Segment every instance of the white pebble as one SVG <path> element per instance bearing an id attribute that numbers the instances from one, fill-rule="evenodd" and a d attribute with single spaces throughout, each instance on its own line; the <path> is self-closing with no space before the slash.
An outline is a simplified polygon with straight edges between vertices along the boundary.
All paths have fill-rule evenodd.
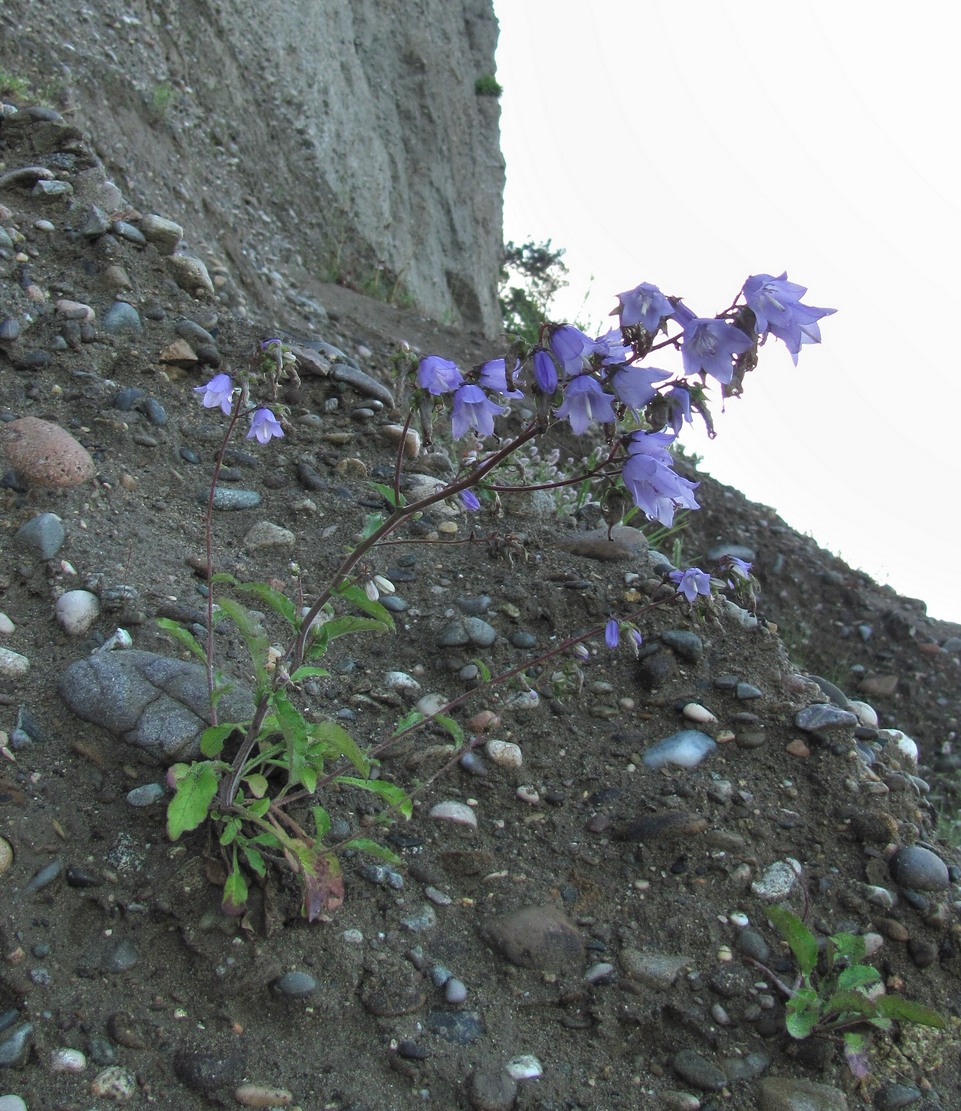
<path id="1" fill-rule="evenodd" d="M 703 706 L 697 703 L 692 702 L 685 705 L 682 710 L 683 716 L 689 720 L 703 724 L 710 723 L 717 723 L 718 719 L 712 712 Z"/>
<path id="2" fill-rule="evenodd" d="M 385 677 L 385 682 L 387 687 L 394 690 L 415 692 L 421 689 L 420 683 L 410 675 L 404 672 L 398 671 L 390 671 Z"/>
<path id="3" fill-rule="evenodd" d="M 66 632 L 73 637 L 87 632 L 99 615 L 100 607 L 98 598 L 89 591 L 79 589 L 66 592 L 57 599 L 55 610 L 57 619 Z"/>
<path id="4" fill-rule="evenodd" d="M 878 732 L 882 738 L 886 738 L 888 743 L 892 743 L 903 756 L 916 764 L 918 760 L 919 752 L 918 745 L 908 736 L 899 729 L 883 729 Z"/>
<path id="5" fill-rule="evenodd" d="M 879 722 L 878 715 L 874 708 L 865 702 L 857 700 L 850 700 L 848 708 L 855 714 L 862 725 L 874 728 L 878 726 Z"/>
<path id="6" fill-rule="evenodd" d="M 477 829 L 477 818 L 475 812 L 466 804 L 456 801 L 444 801 L 436 804 L 429 812 L 428 816 L 433 819 L 447 821 Z"/>
<path id="7" fill-rule="evenodd" d="M 518 769 L 523 765 L 522 749 L 517 744 L 497 739 L 492 739 L 485 744 L 485 753 L 492 762 L 502 767 Z"/>
<path id="8" fill-rule="evenodd" d="M 136 1079 L 130 1071 L 120 1066 L 114 1065 L 104 1069 L 91 1081 L 90 1088 L 91 1094 L 96 1098 L 112 1099 L 116 1102 L 125 1102 L 131 1099 L 136 1092 L 137 1088 Z"/>
<path id="9" fill-rule="evenodd" d="M 342 938 L 346 944 L 357 945 L 363 944 L 364 936 L 361 930 L 353 928 L 343 931 Z"/>
<path id="10" fill-rule="evenodd" d="M 29 658 L 6 648 L 0 648 L 0 677 L 12 679 L 23 677 L 28 671 L 30 666 Z"/>
<path id="11" fill-rule="evenodd" d="M 6 613 L 0 612 L 0 634 L 5 636 L 10 635 L 15 631 L 15 626 L 13 622 Z"/>
<path id="12" fill-rule="evenodd" d="M 286 1107 L 291 1105 L 293 1101 L 293 1095 L 289 1090 L 251 1083 L 242 1085 L 235 1090 L 235 1098 L 239 1104 L 246 1107 L 261 1108 Z"/>
<path id="13" fill-rule="evenodd" d="M 732 912 L 728 917 L 731 924 L 739 928 L 743 928 L 747 926 L 750 920 L 747 914 L 740 912 Z"/>
<path id="14" fill-rule="evenodd" d="M 521 801 L 530 805 L 536 805 L 540 802 L 540 798 L 539 794 L 533 786 L 527 785 L 523 785 L 518 787 L 515 793 L 516 798 Z"/>
<path id="15" fill-rule="evenodd" d="M 422 696 L 415 704 L 415 708 L 426 717 L 431 717 L 443 710 L 449 700 L 445 695 L 436 692 L 432 692 Z"/>
<path id="16" fill-rule="evenodd" d="M 83 1071 L 86 1066 L 86 1057 L 80 1050 L 67 1048 L 61 1048 L 51 1052 L 50 1060 L 52 1072 L 68 1072 L 75 1073 Z"/>
<path id="17" fill-rule="evenodd" d="M 23 1099 L 16 1095 L 11 1094 L 0 1096 L 0 1111 L 27 1111 L 27 1106 Z"/>
<path id="18" fill-rule="evenodd" d="M 444 989 L 444 993 L 445 1001 L 452 1004 L 458 1004 L 465 1001 L 468 994 L 468 990 L 465 984 L 460 980 L 455 977 L 451 977 L 445 982 Z"/>
<path id="19" fill-rule="evenodd" d="M 506 1071 L 514 1080 L 537 1079 L 543 1075 L 543 1069 L 540 1062 L 534 1055 L 524 1054 L 511 1058 L 506 1065 Z"/>
<path id="20" fill-rule="evenodd" d="M 537 691 L 530 690 L 517 692 L 508 699 L 506 704 L 509 709 L 516 711 L 536 710 L 541 702 Z"/>

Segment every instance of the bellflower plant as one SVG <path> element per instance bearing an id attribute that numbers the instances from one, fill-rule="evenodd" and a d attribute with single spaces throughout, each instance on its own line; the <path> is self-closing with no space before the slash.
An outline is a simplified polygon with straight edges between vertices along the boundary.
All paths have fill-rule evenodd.
<path id="1" fill-rule="evenodd" d="M 201 759 L 169 770 L 175 793 L 168 808 L 168 832 L 173 840 L 208 821 L 219 844 L 227 877 L 222 903 L 231 913 L 243 910 L 250 880 L 265 877 L 269 862 L 282 862 L 298 876 L 303 896 L 303 912 L 310 921 L 336 908 L 345 896 L 338 851 L 348 847 L 394 860 L 388 849 L 360 836 L 333 847 L 328 842 L 333 823 L 325 807 L 329 787 L 366 790 L 397 813 L 410 816 L 412 801 L 388 776 L 374 774 L 379 753 L 428 721 L 448 732 L 459 755 L 475 744 L 450 713 L 472 692 L 464 692 L 428 718 L 413 710 L 386 740 L 364 750 L 339 722 L 303 709 L 302 684 L 328 674 L 320 664 L 331 642 L 341 636 L 394 631 L 393 619 L 379 599 L 394 588 L 375 565 L 384 543 L 440 503 L 456 499 L 464 512 L 479 514 L 505 491 L 569 488 L 586 497 L 596 484 L 618 481 L 639 511 L 669 529 L 678 510 L 697 510 L 697 483 L 677 473 L 672 449 L 679 431 L 696 410 L 711 431 L 712 378 L 725 397 L 740 391 L 742 376 L 755 365 L 758 348 L 770 334 L 783 341 L 795 359 L 802 345 L 820 341 L 819 320 L 833 312 L 801 303 L 806 288 L 768 274 L 750 275 L 729 310 L 703 318 L 647 281 L 617 296 L 619 327 L 595 338 L 571 324 L 543 324 L 534 348 L 519 346 L 466 372 L 443 356 L 397 355 L 398 371 L 413 389 L 391 483 L 373 484 L 385 508 L 369 517 L 357 539 L 326 582 L 312 595 L 298 582 L 293 599 L 265 583 L 243 583 L 214 571 L 212 525 L 216 485 L 230 437 L 242 416 L 251 417 L 247 437 L 265 446 L 284 435 L 283 414 L 249 398 L 259 386 L 275 404 L 280 381 L 298 382 L 295 351 L 277 337 L 259 344 L 246 373 L 220 373 L 195 390 L 204 408 L 223 412 L 228 424 L 214 466 L 206 512 L 207 574 L 206 644 L 201 645 L 190 630 L 167 620 L 162 626 L 206 665 L 211 725 L 201 738 Z M 750 564 L 728 555 L 716 567 L 718 578 L 695 566 L 669 572 L 675 588 L 632 613 L 617 614 L 598 627 L 557 640 L 545 654 L 484 679 L 487 686 L 512 679 L 563 653 L 577 667 L 590 656 L 584 642 L 601 638 L 613 650 L 628 631 L 635 652 L 641 641 L 636 619 L 658 607 L 686 602 L 710 604 L 711 590 L 733 585 L 751 594 Z M 430 434 L 434 413 L 446 413 L 453 441 L 474 434 L 448 479 L 410 503 L 401 491 L 408 427 L 416 412 Z M 229 682 L 214 667 L 215 624 L 224 617 L 248 647 L 254 680 L 253 713 L 245 722 L 221 722 L 217 703 Z M 544 464 L 534 441 L 566 421 L 575 435 L 595 438 L 569 475 L 552 458 L 547 481 L 502 484 L 497 472 L 524 450 Z M 512 411 L 490 395 L 515 402 L 519 427 L 494 440 L 495 418 Z M 263 625 L 268 620 L 284 622 L 288 640 L 278 649 Z M 257 612 L 218 591 L 219 586 L 256 600 Z M 510 557 L 516 537 L 484 537 L 504 543 Z M 680 352 L 680 366 L 670 371 L 667 358 Z M 656 351 L 658 367 L 644 363 Z"/>

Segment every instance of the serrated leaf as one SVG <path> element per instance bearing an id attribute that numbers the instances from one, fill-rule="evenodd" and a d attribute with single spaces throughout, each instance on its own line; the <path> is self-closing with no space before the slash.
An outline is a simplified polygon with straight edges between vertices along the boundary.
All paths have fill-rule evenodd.
<path id="1" fill-rule="evenodd" d="M 344 776 L 338 776 L 335 782 L 356 787 L 376 795 L 408 820 L 412 814 L 412 801 L 405 791 L 393 784 L 380 780 L 359 779 L 354 777 Z"/>
<path id="2" fill-rule="evenodd" d="M 157 618 L 156 622 L 158 626 L 167 632 L 185 648 L 202 662 L 206 664 L 207 657 L 205 649 L 191 632 L 178 622 L 167 618 Z"/>
<path id="3" fill-rule="evenodd" d="M 345 849 L 352 849 L 360 851 L 393 864 L 399 864 L 403 861 L 398 855 L 383 845 L 368 838 L 353 838 L 341 846 Z"/>
<path id="4" fill-rule="evenodd" d="M 815 968 L 818 955 L 817 939 L 810 929 L 793 913 L 779 906 L 771 906 L 766 912 L 769 919 L 785 940 L 793 953 L 802 974 L 809 976 Z"/>
<path id="5" fill-rule="evenodd" d="M 885 995 L 878 998 L 876 1005 L 878 1013 L 884 1017 L 942 1029 L 946 1027 L 947 1021 L 940 1013 L 933 1009 L 896 995 Z"/>
<path id="6" fill-rule="evenodd" d="M 855 990 L 880 980 L 882 975 L 874 966 L 858 964 L 841 971 L 837 978 L 838 989 L 842 991 Z"/>
<path id="7" fill-rule="evenodd" d="M 256 581 L 240 583 L 236 581 L 233 585 L 237 591 L 255 597 L 274 612 L 284 619 L 292 629 L 298 630 L 300 622 L 300 614 L 293 602 L 283 593 L 263 582 Z"/>
<path id="8" fill-rule="evenodd" d="M 197 828 L 209 816 L 210 806 L 218 789 L 219 779 L 213 765 L 207 762 L 198 762 L 193 764 L 177 783 L 177 789 L 168 806 L 167 813 L 167 831 L 171 840 L 176 841 L 183 833 Z"/>
<path id="9" fill-rule="evenodd" d="M 348 759 L 355 769 L 363 776 L 370 776 L 371 762 L 359 747 L 348 731 L 338 723 L 333 721 L 323 721 L 309 724 L 309 735 L 312 742 L 323 742 L 331 756 L 341 755 Z"/>

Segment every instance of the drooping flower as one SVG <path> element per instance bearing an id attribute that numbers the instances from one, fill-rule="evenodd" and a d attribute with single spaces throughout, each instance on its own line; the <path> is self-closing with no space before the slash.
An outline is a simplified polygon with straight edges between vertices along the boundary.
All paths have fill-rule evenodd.
<path id="1" fill-rule="evenodd" d="M 679 434 L 684 422 L 692 423 L 690 391 L 684 388 L 675 386 L 670 389 L 665 396 L 669 410 L 669 420 L 673 429 L 675 436 Z"/>
<path id="2" fill-rule="evenodd" d="M 640 410 L 657 394 L 654 384 L 670 377 L 670 373 L 659 368 L 630 366 L 615 371 L 611 378 L 611 384 L 618 399 L 632 410 Z"/>
<path id="3" fill-rule="evenodd" d="M 257 408 L 252 416 L 250 429 L 245 437 L 249 439 L 255 438 L 260 444 L 265 444 L 273 438 L 282 438 L 284 434 L 283 429 L 269 408 Z"/>
<path id="4" fill-rule="evenodd" d="M 613 329 L 594 340 L 594 354 L 598 356 L 603 366 L 624 364 L 631 355 L 631 349 L 623 343 L 621 331 Z"/>
<path id="5" fill-rule="evenodd" d="M 589 375 L 579 375 L 571 380 L 566 386 L 564 400 L 555 415 L 560 419 L 567 418 L 575 435 L 582 435 L 593 421 L 602 424 L 613 423 L 616 419 L 613 407 L 614 398 L 605 392 L 599 383 Z"/>
<path id="6" fill-rule="evenodd" d="M 541 347 L 537 347 L 533 353 L 532 360 L 535 389 L 541 394 L 550 398 L 556 391 L 558 383 L 557 369 L 554 361 L 549 352 Z"/>
<path id="7" fill-rule="evenodd" d="M 433 396 L 438 396 L 455 391 L 463 382 L 463 375 L 455 363 L 437 356 L 424 356 L 419 362 L 416 378 L 419 386 Z"/>
<path id="8" fill-rule="evenodd" d="M 225 415 L 229 416 L 232 411 L 234 386 L 231 377 L 225 373 L 218 373 L 207 384 L 193 388 L 193 392 L 203 393 L 202 403 L 205 408 L 219 407 Z"/>
<path id="9" fill-rule="evenodd" d="M 710 375 L 723 385 L 729 385 L 733 377 L 733 359 L 752 346 L 752 340 L 743 331 L 728 323 L 719 319 L 694 317 L 685 325 L 682 343 L 682 358 L 685 374 L 691 376 L 703 373 Z"/>
<path id="10" fill-rule="evenodd" d="M 641 432 L 634 433 L 628 446 L 628 457 L 623 466 L 622 479 L 634 502 L 650 519 L 656 519 L 667 528 L 672 524 L 676 508 L 699 509 L 693 493 L 698 484 L 676 474 L 673 469 L 673 461 L 668 448 L 675 438 L 670 432 Z"/>
<path id="11" fill-rule="evenodd" d="M 837 310 L 803 305 L 800 300 L 808 288 L 788 281 L 786 271 L 776 278 L 768 274 L 751 275 L 746 281 L 742 291 L 748 306 L 755 315 L 757 331 L 763 335 L 769 332 L 784 342 L 796 366 L 798 353 L 802 344 L 821 342 L 818 320 L 833 313 Z"/>
<path id="12" fill-rule="evenodd" d="M 452 434 L 454 439 L 460 439 L 473 427 L 482 438 L 494 434 L 494 417 L 502 414 L 508 410 L 491 401 L 480 387 L 472 384 L 466 384 L 457 389 L 454 394 L 452 416 Z"/>
<path id="13" fill-rule="evenodd" d="M 608 622 L 605 628 L 605 642 L 608 648 L 612 650 L 617 648 L 619 641 L 619 635 L 620 631 L 618 621 L 612 617 Z"/>
<path id="14" fill-rule="evenodd" d="M 677 593 L 681 594 L 693 605 L 698 595 L 711 596 L 711 579 L 709 574 L 696 567 L 691 567 L 682 571 L 678 570 L 670 572 L 669 577 L 677 586 Z"/>
<path id="15" fill-rule="evenodd" d="M 595 351 L 595 341 L 574 326 L 565 324 L 554 327 L 550 332 L 549 347 L 557 362 L 568 377 L 579 373 L 587 368 Z"/>
<path id="16" fill-rule="evenodd" d="M 639 325 L 652 334 L 658 331 L 662 318 L 673 316 L 674 309 L 667 297 L 653 284 L 642 282 L 633 289 L 616 295 L 620 306 L 610 315 L 618 314 L 622 328 Z"/>
<path id="17" fill-rule="evenodd" d="M 517 388 L 509 389 L 506 372 L 506 360 L 502 358 L 496 358 L 487 361 L 478 368 L 478 377 L 477 384 L 484 388 L 511 398 L 518 399 L 524 396 L 523 392 Z M 514 376 L 519 371 L 520 365 L 519 361 L 515 359 Z"/>
<path id="18" fill-rule="evenodd" d="M 480 508 L 480 504 L 479 500 L 472 490 L 467 489 L 460 492 L 460 498 L 464 506 L 467 510 L 472 512 L 476 511 Z"/>

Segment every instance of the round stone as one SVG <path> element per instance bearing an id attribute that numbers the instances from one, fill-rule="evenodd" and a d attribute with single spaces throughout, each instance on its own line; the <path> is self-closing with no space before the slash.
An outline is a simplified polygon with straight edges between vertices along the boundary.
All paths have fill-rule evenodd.
<path id="1" fill-rule="evenodd" d="M 314 977 L 306 973 L 294 971 L 289 971 L 281 976 L 273 985 L 273 989 L 277 994 L 290 999 L 302 999 L 312 995 L 318 985 Z"/>
<path id="2" fill-rule="evenodd" d="M 22 480 L 31 485 L 51 489 L 71 487 L 93 479 L 95 471 L 92 457 L 74 437 L 54 423 L 34 417 L 24 417 L 0 426 L 0 450 Z"/>
<path id="3" fill-rule="evenodd" d="M 940 890 L 948 887 L 950 880 L 947 866 L 934 852 L 917 845 L 900 847 L 889 860 L 889 870 L 893 879 L 900 887 L 924 891 Z"/>

